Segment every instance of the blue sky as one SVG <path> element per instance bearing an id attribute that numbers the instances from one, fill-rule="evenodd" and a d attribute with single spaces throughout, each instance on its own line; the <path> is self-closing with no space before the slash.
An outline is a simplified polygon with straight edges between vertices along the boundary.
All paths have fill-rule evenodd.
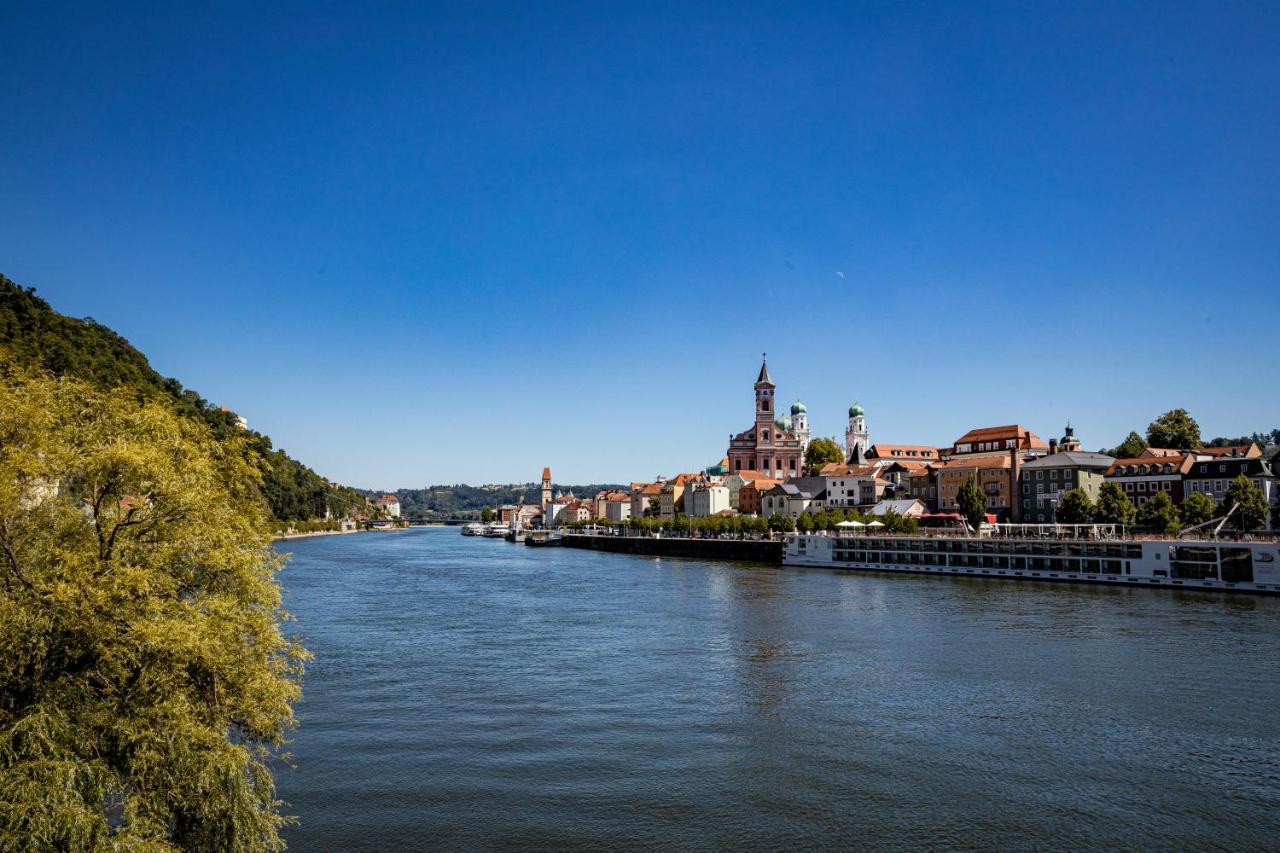
<path id="1" fill-rule="evenodd" d="M 1088 447 L 1112 444 L 1172 406 L 1187 406 L 1209 436 L 1280 427 L 1274 382 L 1280 234 L 1280 8 L 1273 4 L 514 4 L 85 5 L 0 4 L 0 272 L 36 289 L 60 311 L 109 323 L 147 353 L 158 370 L 233 408 L 324 475 L 370 488 L 528 480 L 549 464 L 559 482 L 623 481 L 709 465 L 752 417 L 751 385 L 764 350 L 783 398 L 803 397 L 816 434 L 842 434 L 849 403 L 865 405 L 874 441 L 946 444 L 970 427 L 1020 421 L 1047 438 L 1071 419 Z"/>

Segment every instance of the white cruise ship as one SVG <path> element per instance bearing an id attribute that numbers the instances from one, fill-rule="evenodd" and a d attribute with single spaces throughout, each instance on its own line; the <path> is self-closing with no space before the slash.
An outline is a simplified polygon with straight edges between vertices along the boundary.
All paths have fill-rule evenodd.
<path id="1" fill-rule="evenodd" d="M 999 524 L 994 536 L 815 533 L 790 534 L 785 542 L 784 565 L 875 571 L 1075 582 L 1149 587 L 1195 588 L 1239 592 L 1280 593 L 1280 543 L 1269 541 L 1192 540 L 1073 537 L 1037 536 L 1028 524 L 1004 532 Z"/>

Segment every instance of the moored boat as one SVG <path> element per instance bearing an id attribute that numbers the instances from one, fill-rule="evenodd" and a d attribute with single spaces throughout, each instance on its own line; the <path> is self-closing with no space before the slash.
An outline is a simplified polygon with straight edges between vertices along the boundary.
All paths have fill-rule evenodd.
<path id="1" fill-rule="evenodd" d="M 465 524 L 461 527 L 461 534 L 465 536 L 478 536 L 483 535 L 485 528 L 484 524 L 477 522 Z"/>
<path id="2" fill-rule="evenodd" d="M 1239 592 L 1280 593 L 1280 544 L 1276 541 L 1236 541 L 1221 539 L 1143 539 L 1097 536 L 1088 531 L 1072 530 L 1067 536 L 1055 535 L 1053 525 L 997 525 L 994 536 L 924 535 L 861 533 L 798 533 L 787 536 L 783 565 L 923 574 L 959 575 L 1001 579 L 1030 579 L 1133 586 L 1206 589 Z"/>
<path id="3" fill-rule="evenodd" d="M 524 540 L 524 544 L 535 547 L 558 546 L 562 544 L 560 534 L 552 531 L 544 530 L 535 530 L 528 533 Z"/>

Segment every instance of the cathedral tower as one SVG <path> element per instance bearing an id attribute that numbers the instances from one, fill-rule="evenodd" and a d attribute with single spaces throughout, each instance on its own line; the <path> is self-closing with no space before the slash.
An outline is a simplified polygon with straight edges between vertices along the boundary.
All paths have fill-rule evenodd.
<path id="1" fill-rule="evenodd" d="M 845 436 L 846 452 L 850 458 L 855 454 L 855 447 L 860 447 L 864 453 L 869 449 L 870 445 L 864 410 L 857 402 L 848 411 L 849 419 Z"/>
<path id="2" fill-rule="evenodd" d="M 808 448 L 810 440 L 810 430 L 807 415 L 807 407 L 798 399 L 791 407 L 791 420 L 792 430 L 800 440 L 802 451 Z"/>
<path id="3" fill-rule="evenodd" d="M 545 511 L 552 499 L 552 488 L 550 471 L 549 467 L 544 467 L 542 474 L 541 489 L 541 508 Z"/>

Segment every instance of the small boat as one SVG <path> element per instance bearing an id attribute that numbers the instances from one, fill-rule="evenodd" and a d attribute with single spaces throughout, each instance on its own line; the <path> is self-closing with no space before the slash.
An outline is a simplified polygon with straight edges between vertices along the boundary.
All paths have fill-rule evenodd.
<path id="1" fill-rule="evenodd" d="M 467 536 L 478 536 L 483 535 L 485 529 L 485 525 L 481 523 L 476 522 L 474 523 L 469 523 L 462 526 L 461 531 L 462 535 Z"/>
<path id="2" fill-rule="evenodd" d="M 535 547 L 559 546 L 562 544 L 560 534 L 551 531 L 543 530 L 536 530 L 528 533 L 524 540 L 524 545 Z"/>
<path id="3" fill-rule="evenodd" d="M 489 538 L 502 538 L 506 535 L 507 527 L 500 523 L 496 522 L 490 524 L 484 528 L 483 535 Z"/>

